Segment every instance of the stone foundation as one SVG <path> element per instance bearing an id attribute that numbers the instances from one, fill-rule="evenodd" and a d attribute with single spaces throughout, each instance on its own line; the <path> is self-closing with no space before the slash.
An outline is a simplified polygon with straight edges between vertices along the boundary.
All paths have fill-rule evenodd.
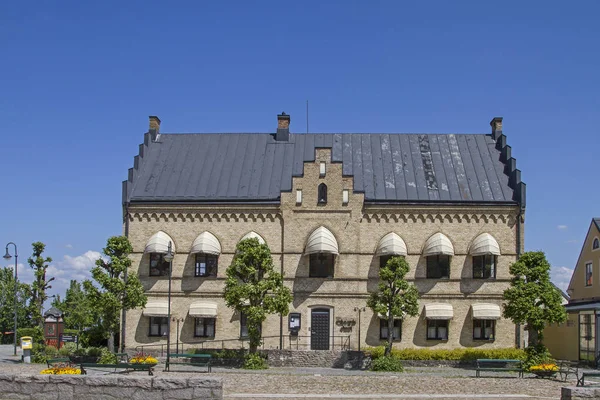
<path id="1" fill-rule="evenodd" d="M 63 375 L 8 375 L 2 374 L 0 378 L 0 392 L 3 398 L 23 400 L 76 400 L 85 398 L 87 400 L 113 400 L 129 399 L 152 400 L 191 399 L 223 399 L 222 379 L 193 377 L 188 378 L 158 377 L 98 376 Z"/>
<path id="2" fill-rule="evenodd" d="M 291 350 L 268 350 L 268 365 L 274 367 L 314 367 L 337 368 L 343 368 L 346 362 L 347 356 L 345 351 L 313 351 Z"/>
<path id="3" fill-rule="evenodd" d="M 562 387 L 561 394 L 561 400 L 579 400 L 600 399 L 600 388 L 596 387 Z"/>

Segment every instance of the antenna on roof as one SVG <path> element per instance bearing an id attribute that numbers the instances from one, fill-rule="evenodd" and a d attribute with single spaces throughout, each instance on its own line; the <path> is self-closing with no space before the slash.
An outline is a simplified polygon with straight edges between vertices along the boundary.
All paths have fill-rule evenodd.
<path id="1" fill-rule="evenodd" d="M 307 135 L 309 131 L 309 121 L 308 104 L 308 99 L 306 102 L 306 131 Z"/>

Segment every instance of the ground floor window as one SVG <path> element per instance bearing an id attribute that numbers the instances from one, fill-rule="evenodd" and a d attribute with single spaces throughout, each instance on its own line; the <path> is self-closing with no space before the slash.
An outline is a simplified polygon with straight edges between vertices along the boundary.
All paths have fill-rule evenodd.
<path id="1" fill-rule="evenodd" d="M 246 314 L 242 312 L 240 315 L 240 338 L 248 338 L 248 323 Z M 262 326 L 260 326 L 258 331 L 262 331 Z"/>
<path id="2" fill-rule="evenodd" d="M 448 320 L 437 320 L 427 319 L 427 340 L 448 340 Z"/>
<path id="3" fill-rule="evenodd" d="M 380 319 L 380 339 L 388 339 L 388 320 L 382 319 Z M 394 320 L 393 335 L 393 340 L 397 341 L 401 340 L 401 320 Z"/>
<path id="4" fill-rule="evenodd" d="M 194 337 L 215 337 L 215 318 L 195 318 L 195 326 Z"/>
<path id="5" fill-rule="evenodd" d="M 595 314 L 579 314 L 579 359 L 583 361 L 595 361 Z"/>
<path id="6" fill-rule="evenodd" d="M 166 336 L 168 328 L 168 317 L 150 317 L 150 323 L 149 336 Z"/>
<path id="7" fill-rule="evenodd" d="M 475 319 L 473 322 L 473 340 L 494 340 L 495 336 L 495 320 L 486 320 Z"/>

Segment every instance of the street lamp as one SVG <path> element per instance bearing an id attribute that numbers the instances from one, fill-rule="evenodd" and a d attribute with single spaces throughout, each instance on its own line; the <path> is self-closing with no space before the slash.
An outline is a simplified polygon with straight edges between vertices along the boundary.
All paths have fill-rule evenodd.
<path id="1" fill-rule="evenodd" d="M 170 349 L 171 315 L 170 311 L 171 307 L 171 286 L 172 266 L 172 262 L 174 258 L 174 254 L 172 251 L 172 244 L 169 240 L 167 253 L 164 256 L 164 260 L 169 263 L 168 286 L 168 308 L 167 331 L 167 350 L 166 371 L 170 370 L 169 369 L 170 353 Z"/>
<path id="2" fill-rule="evenodd" d="M 358 312 L 358 351 L 360 351 L 361 341 L 361 312 L 367 311 L 365 307 L 355 307 L 353 311 Z"/>
<path id="3" fill-rule="evenodd" d="M 16 244 L 10 241 L 6 246 L 6 254 L 2 257 L 7 260 L 10 260 L 12 257 L 9 252 L 8 247 L 11 243 L 14 247 L 15 253 L 15 261 L 14 274 L 15 278 L 14 297 L 14 335 L 13 333 L 14 339 L 14 356 L 18 355 L 17 354 L 17 302 L 18 280 L 17 267 L 18 253 Z"/>

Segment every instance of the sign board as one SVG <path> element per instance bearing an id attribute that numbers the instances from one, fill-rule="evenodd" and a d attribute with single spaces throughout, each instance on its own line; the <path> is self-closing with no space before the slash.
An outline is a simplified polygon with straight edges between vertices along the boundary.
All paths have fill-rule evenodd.
<path id="1" fill-rule="evenodd" d="M 62 336 L 61 334 L 61 342 L 69 342 L 78 343 L 78 336 L 76 335 L 67 335 L 63 334 Z"/>

